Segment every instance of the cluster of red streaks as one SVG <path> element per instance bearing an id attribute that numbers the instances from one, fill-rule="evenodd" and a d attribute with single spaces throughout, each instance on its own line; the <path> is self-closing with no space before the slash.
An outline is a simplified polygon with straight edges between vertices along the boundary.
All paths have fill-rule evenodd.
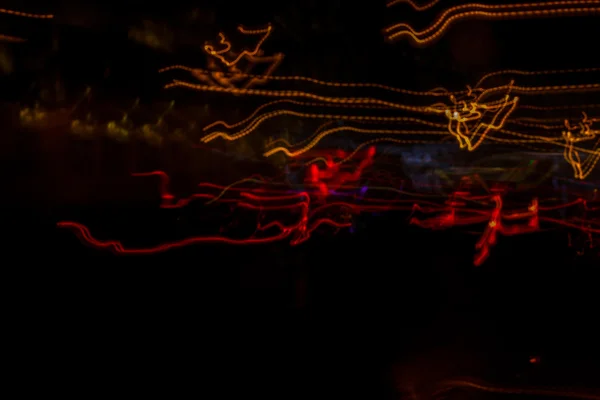
<path id="1" fill-rule="evenodd" d="M 553 211 L 582 204 L 585 211 L 597 211 L 600 207 L 591 207 L 588 201 L 580 198 L 569 203 L 549 206 L 540 206 L 538 198 L 533 198 L 529 206 L 523 210 L 506 210 L 504 205 L 503 196 L 507 193 L 502 189 L 492 189 L 490 194 L 483 196 L 472 196 L 469 192 L 461 191 L 456 191 L 443 208 L 435 207 L 424 208 L 416 204 L 414 209 L 426 213 L 435 213 L 438 214 L 424 219 L 413 217 L 410 222 L 423 228 L 436 229 L 445 229 L 457 226 L 463 226 L 486 223 L 486 227 L 476 245 L 477 253 L 474 259 L 474 265 L 479 266 L 488 258 L 491 248 L 497 243 L 498 235 L 511 236 L 536 232 L 540 231 L 540 221 L 554 224 L 573 229 L 577 229 L 591 236 L 600 233 L 600 227 L 592 228 L 594 222 L 598 227 L 598 221 L 582 220 L 579 224 L 555 218 L 538 215 L 542 211 Z M 493 204 L 492 210 L 467 207 L 468 202 L 483 204 Z"/>
<path id="2" fill-rule="evenodd" d="M 364 158 L 353 172 L 340 171 L 340 164 L 334 162 L 332 156 L 326 156 L 326 162 L 325 169 L 320 170 L 317 164 L 311 164 L 308 171 L 306 181 L 311 184 L 317 186 L 322 196 L 326 197 L 330 194 L 330 190 L 336 190 L 346 183 L 359 181 L 363 172 L 368 166 L 372 165 L 376 150 L 372 145 L 367 151 Z M 337 150 L 336 154 L 339 159 L 343 159 L 348 156 L 343 150 Z"/>
<path id="3" fill-rule="evenodd" d="M 164 171 L 154 171 L 146 173 L 135 173 L 134 176 L 158 176 L 160 180 L 161 208 L 178 208 L 183 207 L 196 199 L 217 199 L 221 202 L 234 202 L 238 208 L 260 211 L 300 211 L 300 215 L 295 223 L 287 225 L 279 221 L 274 221 L 263 225 L 257 224 L 256 233 L 277 229 L 278 233 L 265 237 L 254 237 L 237 240 L 222 236 L 216 236 L 194 237 L 145 249 L 126 249 L 120 241 L 102 241 L 94 238 L 87 227 L 79 223 L 68 221 L 58 223 L 58 227 L 72 229 L 82 241 L 98 249 L 108 249 L 115 253 L 126 254 L 152 254 L 197 243 L 257 244 L 278 241 L 291 237 L 291 245 L 297 245 L 307 240 L 312 232 L 322 225 L 329 225 L 338 228 L 350 227 L 351 223 L 347 222 L 337 222 L 327 217 L 315 219 L 315 215 L 331 205 L 326 204 L 311 210 L 311 195 L 307 192 L 272 196 L 262 188 L 242 191 L 238 188 L 228 188 L 212 184 L 200 184 L 200 186 L 216 188 L 221 191 L 229 190 L 240 193 L 237 199 L 220 199 L 221 195 L 202 193 L 193 195 L 175 202 L 175 196 L 169 192 L 169 177 Z M 260 195 L 252 192 L 260 192 Z"/>
<path id="4" fill-rule="evenodd" d="M 227 187 L 209 183 L 200 183 L 199 187 L 216 189 L 219 194 L 197 193 L 185 198 L 176 200 L 174 195 L 169 190 L 169 177 L 164 171 L 157 171 L 131 174 L 138 177 L 157 176 L 160 182 L 161 208 L 181 208 L 196 200 L 203 199 L 227 203 L 234 203 L 237 208 L 262 212 L 274 211 L 279 212 L 299 212 L 299 216 L 294 223 L 288 224 L 278 221 L 269 222 L 263 225 L 257 224 L 255 234 L 274 231 L 278 232 L 264 237 L 253 237 L 245 239 L 233 239 L 223 236 L 207 236 L 190 238 L 149 248 L 135 249 L 128 249 L 121 242 L 112 240 L 102 241 L 93 237 L 87 227 L 79 223 L 70 221 L 59 222 L 58 227 L 70 229 L 84 242 L 97 249 L 106 249 L 119 254 L 152 254 L 197 243 L 258 244 L 278 241 L 289 238 L 291 246 L 305 242 L 315 230 L 324 224 L 338 229 L 349 228 L 353 223 L 349 222 L 348 213 L 370 212 L 397 209 L 409 210 L 410 206 L 400 204 L 408 201 L 387 201 L 375 200 L 368 204 L 358 205 L 343 201 L 322 202 L 330 193 L 328 185 L 336 189 L 346 189 L 344 183 L 357 181 L 365 168 L 372 164 L 375 151 L 374 147 L 365 152 L 365 156 L 354 172 L 344 172 L 330 160 L 322 172 L 313 163 L 307 174 L 307 190 L 297 193 L 288 194 L 282 189 Z M 329 216 L 319 216 L 335 210 L 335 220 Z M 346 153 L 340 152 L 338 156 L 345 157 Z M 233 193 L 233 198 L 223 195 Z M 261 181 L 268 183 L 264 178 L 259 177 Z M 342 208 L 346 212 L 339 212 Z"/>
<path id="5" fill-rule="evenodd" d="M 491 246 L 495 245 L 498 233 L 507 236 L 527 233 L 531 233 L 539 230 L 538 199 L 534 198 L 526 211 L 522 212 L 513 212 L 503 213 L 503 203 L 501 195 L 495 194 L 492 199 L 495 205 L 494 210 L 481 238 L 476 244 L 476 248 L 479 252 L 475 257 L 474 263 L 476 266 L 480 265 L 486 260 L 489 255 Z M 509 226 L 503 221 L 520 220 L 526 219 L 525 223 Z"/>
<path id="6" fill-rule="evenodd" d="M 321 170 L 315 162 L 307 167 L 302 191 L 292 191 L 289 186 L 254 175 L 233 185 L 225 186 L 202 182 L 198 185 L 203 191 L 178 200 L 169 190 L 169 176 L 162 171 L 131 174 L 137 177 L 158 176 L 162 208 L 182 208 L 196 200 L 205 200 L 207 205 L 213 202 L 232 204 L 235 209 L 258 211 L 261 215 L 272 212 L 276 215 L 293 215 L 293 222 L 282 222 L 280 218 L 267 223 L 257 222 L 255 233 L 246 239 L 233 239 L 222 235 L 195 237 L 147 248 L 127 248 L 119 241 L 102 241 L 93 237 L 87 227 L 76 222 L 67 221 L 58 223 L 58 227 L 72 229 L 82 241 L 98 249 L 107 249 L 118 254 L 151 254 L 198 243 L 222 243 L 240 245 L 259 244 L 289 239 L 291 245 L 297 245 L 307 240 L 316 229 L 325 224 L 336 229 L 352 227 L 352 216 L 365 212 L 406 211 L 419 212 L 423 216 L 410 218 L 410 223 L 423 228 L 435 230 L 474 225 L 486 225 L 476 245 L 475 266 L 481 265 L 488 257 L 499 235 L 510 236 L 538 232 L 542 221 L 583 232 L 590 237 L 590 246 L 594 242 L 591 237 L 600 233 L 600 221 L 587 218 L 587 213 L 600 210 L 590 205 L 590 201 L 580 198 L 565 204 L 541 205 L 537 197 L 532 199 L 528 206 L 516 210 L 505 207 L 505 197 L 509 192 L 506 187 L 496 186 L 483 195 L 473 195 L 472 191 L 461 188 L 446 198 L 444 203 L 416 198 L 404 199 L 378 198 L 374 195 L 356 194 L 357 186 L 347 185 L 359 181 L 366 168 L 373 164 L 375 148 L 371 147 L 361 153 L 362 159 L 352 172 L 342 171 L 340 165 L 333 159 L 343 159 L 348 155 L 340 149 L 325 157 L 325 166 Z M 550 212 L 577 205 L 583 205 L 584 218 L 572 219 L 563 219 L 540 215 L 540 212 Z M 247 182 L 258 184 L 248 188 Z M 340 201 L 341 195 L 348 198 Z"/>

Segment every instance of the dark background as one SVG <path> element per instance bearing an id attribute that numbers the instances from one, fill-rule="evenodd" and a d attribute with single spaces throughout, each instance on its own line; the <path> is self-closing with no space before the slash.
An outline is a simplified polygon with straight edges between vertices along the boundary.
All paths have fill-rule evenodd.
<path id="1" fill-rule="evenodd" d="M 370 216 L 357 234 L 315 239 L 294 249 L 285 243 L 254 247 L 197 246 L 148 257 L 117 257 L 84 247 L 70 232 L 55 230 L 57 220 L 72 219 L 99 224 L 126 219 L 130 225 L 162 223 L 154 184 L 131 184 L 126 154 L 104 144 L 95 178 L 85 186 L 72 168 L 73 150 L 60 128 L 34 132 L 17 127 L 15 111 L 40 99 L 42 90 L 60 80 L 65 98 L 54 97 L 55 104 L 72 104 L 89 85 L 94 92 L 94 107 L 105 107 L 107 103 L 127 104 L 137 97 L 149 108 L 172 101 L 218 104 L 214 113 L 228 114 L 222 99 L 160 89 L 165 82 L 155 71 L 166 64 L 203 64 L 200 46 L 221 30 L 272 22 L 277 30 L 267 48 L 287 54 L 278 75 L 296 74 L 337 81 L 368 81 L 419 89 L 440 86 L 460 88 L 487 72 L 506 68 L 537 69 L 597 67 L 599 59 L 592 46 L 598 34 L 597 19 L 583 18 L 459 23 L 436 45 L 418 50 L 406 43 L 384 44 L 380 29 L 397 20 L 426 21 L 403 5 L 385 9 L 383 2 L 303 1 L 223 3 L 145 2 L 17 2 L 15 10 L 55 13 L 53 22 L 24 20 L 2 16 L 3 33 L 28 37 L 28 43 L 4 46 L 13 61 L 13 70 L 2 77 L 4 108 L 2 171 L 6 174 L 3 199 L 5 312 L 11 347 L 20 355 L 12 367 L 19 375 L 32 376 L 43 392 L 84 396 L 93 393 L 138 395 L 285 398 L 404 398 L 411 386 L 420 397 L 439 379 L 470 376 L 507 386 L 532 385 L 598 387 L 600 373 L 598 347 L 598 260 L 590 255 L 579 257 L 567 246 L 566 231 L 502 238 L 483 267 L 471 266 L 476 237 L 459 232 L 427 232 L 408 226 L 405 215 Z M 128 39 L 128 31 L 148 20 L 165 27 L 173 35 L 170 50 L 155 50 Z M 540 356 L 541 363 L 530 364 L 530 356 Z M 155 159 L 145 165 L 161 165 Z"/>

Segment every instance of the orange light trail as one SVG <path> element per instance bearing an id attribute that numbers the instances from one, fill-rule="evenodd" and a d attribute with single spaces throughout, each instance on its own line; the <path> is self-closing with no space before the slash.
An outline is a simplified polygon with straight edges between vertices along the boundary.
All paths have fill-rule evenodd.
<path id="1" fill-rule="evenodd" d="M 272 33 L 273 27 L 269 24 L 265 28 L 255 29 L 249 29 L 241 25 L 237 27 L 237 31 L 246 36 L 259 36 L 253 49 L 244 49 L 237 51 L 232 43 L 223 32 L 219 33 L 219 40 L 218 45 L 207 43 L 203 48 L 208 57 L 209 70 L 201 69 L 187 69 L 195 78 L 211 86 L 233 88 L 240 82 L 242 89 L 265 83 L 269 75 L 273 73 L 285 56 L 281 53 L 277 53 L 271 56 L 265 56 L 261 47 Z M 249 74 L 251 70 L 258 64 L 268 64 L 267 69 L 263 76 Z M 186 69 L 182 66 L 174 66 L 160 70 L 162 72 L 174 69 Z"/>
<path id="2" fill-rule="evenodd" d="M 404 97 L 402 102 L 373 97 L 357 97 L 329 96 L 309 91 L 254 89 L 200 85 L 178 80 L 168 84 L 166 88 L 183 87 L 199 91 L 281 98 L 261 105 L 248 117 L 236 123 L 216 121 L 204 127 L 206 134 L 201 140 L 206 143 L 219 138 L 231 141 L 241 139 L 259 128 L 269 120 L 285 116 L 332 121 L 344 121 L 363 124 L 415 124 L 437 129 L 437 131 L 408 129 L 400 129 L 396 127 L 372 129 L 347 125 L 320 130 L 309 139 L 295 144 L 288 143 L 284 146 L 272 147 L 277 141 L 270 141 L 264 155 L 268 157 L 280 152 L 289 157 L 296 157 L 310 150 L 327 136 L 339 132 L 352 132 L 373 135 L 413 136 L 412 139 L 381 138 L 368 142 L 387 141 L 398 143 L 428 143 L 427 136 L 436 135 L 445 140 L 444 130 L 457 141 L 459 147 L 468 151 L 474 151 L 485 142 L 520 146 L 538 151 L 551 151 L 548 146 L 556 146 L 565 152 L 565 160 L 572 165 L 576 179 L 584 179 L 590 175 L 600 158 L 600 150 L 593 140 L 597 135 L 597 131 L 589 129 L 585 135 L 570 133 L 558 124 L 552 125 L 528 121 L 526 117 L 513 117 L 519 110 L 553 110 L 566 109 L 570 106 L 555 106 L 545 107 L 522 103 L 528 97 L 552 94 L 566 94 L 600 90 L 600 84 L 525 86 L 512 82 L 498 86 L 482 87 L 483 83 L 495 77 L 542 76 L 600 72 L 599 67 L 564 70 L 534 71 L 506 70 L 488 73 L 479 80 L 474 88 L 453 92 L 445 88 L 427 91 L 404 90 L 376 84 L 325 82 L 309 78 L 293 76 L 281 77 L 267 76 L 266 81 L 304 82 L 313 84 L 319 87 L 381 89 Z M 287 105 L 302 108 L 325 107 L 383 112 L 387 110 L 423 115 L 423 118 L 329 113 L 314 113 L 278 107 Z M 162 71 L 180 70 L 193 71 L 190 67 L 172 66 Z M 518 132 L 523 128 L 539 130 L 531 133 Z M 594 108 L 595 105 L 580 105 L 581 109 Z M 440 102 L 445 96 L 450 102 Z M 511 130 L 511 124 L 520 127 Z M 589 118 L 589 123 L 594 122 L 596 118 Z M 220 126 L 226 129 L 215 129 Z"/>
<path id="3" fill-rule="evenodd" d="M 50 14 L 36 14 L 0 8 L 0 14 L 4 14 L 27 18 L 38 19 L 52 19 L 55 17 Z M 19 43 L 26 42 L 26 39 L 21 38 L 8 35 L 0 34 L 0 42 L 6 42 Z"/>
<path id="4" fill-rule="evenodd" d="M 586 16 L 600 14 L 600 0 L 564 0 L 562 1 L 548 1 L 532 3 L 517 3 L 497 5 L 489 5 L 478 3 L 472 3 L 450 7 L 445 11 L 428 27 L 420 31 L 405 23 L 397 23 L 382 30 L 387 41 L 395 41 L 406 38 L 414 45 L 421 46 L 427 46 L 439 39 L 445 34 L 452 24 L 469 19 L 480 19 L 499 20 L 506 19 Z"/>
<path id="5" fill-rule="evenodd" d="M 28 18 L 39 19 L 51 19 L 55 17 L 51 14 L 36 14 L 23 12 L 12 10 L 0 8 L 0 13 L 22 17 Z"/>

